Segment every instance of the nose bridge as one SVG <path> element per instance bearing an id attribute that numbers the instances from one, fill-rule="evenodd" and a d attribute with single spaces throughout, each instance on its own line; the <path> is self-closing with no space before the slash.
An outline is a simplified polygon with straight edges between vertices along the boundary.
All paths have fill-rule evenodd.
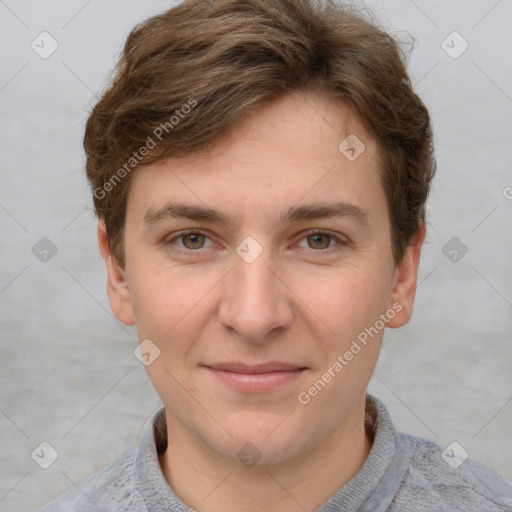
<path id="1" fill-rule="evenodd" d="M 250 303 L 254 302 L 255 304 L 261 302 L 268 305 L 273 299 L 275 284 L 271 281 L 276 279 L 269 270 L 270 262 L 268 257 L 263 255 L 257 258 L 252 264 L 240 259 L 236 262 L 233 274 L 235 281 L 236 295 L 245 302 Z"/>
<path id="2" fill-rule="evenodd" d="M 237 247 L 233 269 L 229 274 L 224 288 L 220 310 L 220 320 L 223 325 L 236 331 L 243 338 L 254 342 L 263 341 L 272 330 L 287 325 L 291 320 L 291 311 L 287 300 L 285 291 L 269 268 L 271 264 L 271 252 L 263 249 L 263 247 L 255 244 L 255 240 L 246 240 Z"/>
<path id="3" fill-rule="evenodd" d="M 271 284 L 269 277 L 272 275 L 268 268 L 272 262 L 272 258 L 271 249 L 268 243 L 262 242 L 265 246 L 261 245 L 253 236 L 248 236 L 235 248 L 236 255 L 234 259 L 234 277 L 240 289 L 236 291 L 249 298 L 253 295 L 256 300 L 260 299 L 259 293 L 270 293 Z"/>

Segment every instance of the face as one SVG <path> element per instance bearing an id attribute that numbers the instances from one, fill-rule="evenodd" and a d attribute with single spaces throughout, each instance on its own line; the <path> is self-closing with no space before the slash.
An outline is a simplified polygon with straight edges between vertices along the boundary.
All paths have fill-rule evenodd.
<path id="1" fill-rule="evenodd" d="M 134 175 L 128 199 L 124 242 L 125 268 L 120 268 L 112 259 L 102 224 L 99 229 L 100 245 L 108 265 L 110 302 L 117 318 L 128 324 L 136 323 L 140 340 L 151 340 L 161 353 L 147 368 L 150 379 L 164 403 L 170 430 L 186 432 L 191 441 L 221 456 L 237 460 L 251 442 L 265 463 L 292 460 L 346 429 L 360 409 L 380 348 L 384 327 L 399 327 L 410 318 L 422 236 L 397 266 L 393 260 L 387 204 L 379 168 L 377 146 L 348 105 L 320 93 L 312 92 L 287 96 L 252 112 L 205 151 L 140 168 Z M 349 134 L 355 134 L 365 147 L 352 144 L 339 147 Z"/>

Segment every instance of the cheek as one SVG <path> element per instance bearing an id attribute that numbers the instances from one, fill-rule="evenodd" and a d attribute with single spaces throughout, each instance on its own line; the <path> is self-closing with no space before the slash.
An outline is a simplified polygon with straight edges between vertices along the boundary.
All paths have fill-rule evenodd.
<path id="1" fill-rule="evenodd" d="M 313 336 L 317 341 L 317 350 L 323 354 L 322 362 L 301 391 L 298 403 L 306 404 L 308 415 L 322 415 L 326 430 L 335 426 L 342 415 L 351 408 L 367 387 L 379 355 L 384 328 L 380 315 L 386 312 L 389 295 L 391 291 L 390 279 L 382 279 L 383 273 L 371 272 L 366 268 L 350 269 L 346 268 L 330 275 L 326 282 L 317 280 L 317 285 L 314 292 L 308 294 L 308 304 L 314 312 L 319 312 L 322 322 L 332 330 L 327 336 Z M 319 327 L 323 331 L 327 332 L 326 328 Z M 304 283 L 306 291 L 308 285 Z"/>
<path id="2" fill-rule="evenodd" d="M 183 298 L 182 294 L 172 293 L 173 288 L 169 288 L 169 283 L 164 279 L 160 271 L 148 271 L 150 272 L 139 271 L 135 277 L 135 284 L 132 289 L 132 302 L 139 332 L 139 336 L 149 337 L 154 336 L 159 338 L 163 336 L 165 332 L 176 320 L 173 319 L 178 316 L 183 307 Z M 175 283 L 175 291 L 180 283 Z"/>
<path id="3" fill-rule="evenodd" d="M 132 302 L 137 324 L 139 339 L 151 338 L 157 344 L 162 351 L 171 351 L 176 353 L 186 349 L 191 340 L 199 336 L 204 324 L 211 312 L 206 309 L 211 301 L 210 293 L 214 290 L 216 280 L 214 275 L 189 270 L 185 271 L 175 268 L 169 268 L 168 264 L 159 265 L 146 262 L 133 274 L 134 285 L 131 291 Z M 143 268 L 153 269 L 148 271 Z"/>
<path id="4" fill-rule="evenodd" d="M 374 324 L 379 315 L 385 311 L 391 293 L 392 285 L 391 279 L 383 279 L 384 273 L 377 270 L 373 270 L 371 266 L 348 267 L 330 269 L 323 274 L 318 273 L 314 275 L 297 274 L 294 279 L 297 296 L 304 298 L 305 312 L 309 308 L 315 315 L 318 321 L 331 336 L 327 337 L 337 344 L 347 342 L 367 327 Z"/>

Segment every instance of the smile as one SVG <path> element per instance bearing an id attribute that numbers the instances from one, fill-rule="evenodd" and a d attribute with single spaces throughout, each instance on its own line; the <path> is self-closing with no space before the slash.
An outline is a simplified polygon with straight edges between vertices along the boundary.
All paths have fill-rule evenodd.
<path id="1" fill-rule="evenodd" d="M 223 363 L 210 366 L 204 366 L 212 375 L 230 387 L 239 391 L 249 393 L 260 393 L 270 391 L 285 385 L 293 381 L 302 375 L 307 368 L 283 363 L 269 363 L 262 365 L 247 365 L 236 363 Z"/>

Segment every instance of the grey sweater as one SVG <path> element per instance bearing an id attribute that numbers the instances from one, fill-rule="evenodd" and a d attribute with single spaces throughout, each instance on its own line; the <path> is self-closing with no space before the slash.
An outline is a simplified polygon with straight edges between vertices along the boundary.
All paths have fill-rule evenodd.
<path id="1" fill-rule="evenodd" d="M 374 440 L 369 456 L 357 474 L 334 495 L 319 508 L 316 512 L 385 512 L 457 512 L 468 511 L 499 512 L 512 511 L 512 485 L 490 469 L 469 459 L 458 465 L 456 450 L 447 452 L 442 456 L 443 448 L 431 441 L 400 433 L 395 430 L 386 407 L 373 397 L 368 394 L 366 408 L 366 426 Z M 162 409 L 147 422 L 141 436 L 139 449 L 131 452 L 71 489 L 43 508 L 40 512 L 112 512 L 192 512 L 193 510 L 178 498 L 163 476 L 156 449 L 166 445 L 165 432 L 165 417 Z"/>

